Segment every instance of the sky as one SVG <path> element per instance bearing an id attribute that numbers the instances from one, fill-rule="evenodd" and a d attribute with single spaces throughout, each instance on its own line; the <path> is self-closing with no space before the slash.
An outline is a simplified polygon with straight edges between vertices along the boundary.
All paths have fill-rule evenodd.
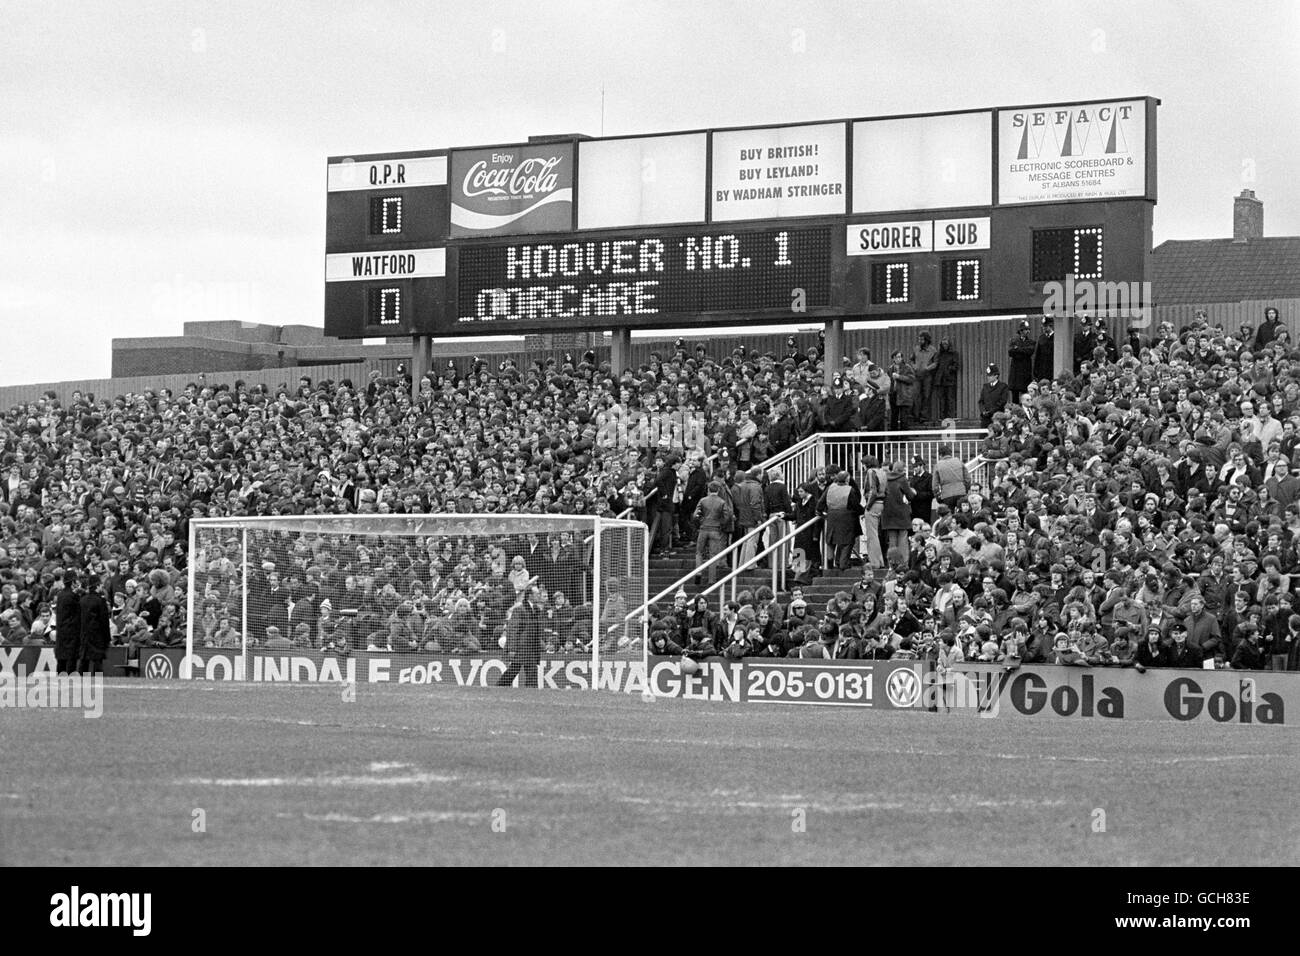
<path id="1" fill-rule="evenodd" d="M 323 326 L 325 166 L 327 156 L 507 142 L 547 133 L 620 134 L 1149 95 L 1159 98 L 1156 239 L 1230 237 L 1232 196 L 1250 187 L 1264 203 L 1265 235 L 1300 235 L 1300 120 L 1300 3 L 1295 0 L 1060 2 L 877 0 L 624 2 L 439 0 L 435 2 L 30 2 L 7 0 L 0 50 L 0 385 L 109 376 L 112 338 L 182 335 L 184 321 L 229 320 Z"/>

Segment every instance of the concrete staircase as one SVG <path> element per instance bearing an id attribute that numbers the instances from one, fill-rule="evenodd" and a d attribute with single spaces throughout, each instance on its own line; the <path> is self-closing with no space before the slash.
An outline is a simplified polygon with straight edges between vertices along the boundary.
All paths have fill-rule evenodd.
<path id="1" fill-rule="evenodd" d="M 682 546 L 650 557 L 648 573 L 649 593 L 652 597 L 696 568 L 694 546 Z M 861 578 L 861 571 L 859 567 L 847 572 L 832 571 L 817 578 L 803 588 L 805 598 L 808 602 L 810 616 L 820 616 L 828 600 L 838 591 L 850 591 Z M 757 570 L 744 573 L 738 580 L 737 590 L 753 590 L 761 586 L 771 584 L 771 570 Z M 689 582 L 684 586 L 688 596 L 693 597 L 704 588 Z M 716 609 L 717 591 L 710 595 L 711 605 Z M 672 605 L 672 594 L 659 602 L 665 605 Z M 784 604 L 789 598 L 783 593 L 778 595 L 778 599 Z M 794 574 L 787 574 L 787 582 L 792 582 Z M 728 572 L 720 569 L 718 577 Z"/>

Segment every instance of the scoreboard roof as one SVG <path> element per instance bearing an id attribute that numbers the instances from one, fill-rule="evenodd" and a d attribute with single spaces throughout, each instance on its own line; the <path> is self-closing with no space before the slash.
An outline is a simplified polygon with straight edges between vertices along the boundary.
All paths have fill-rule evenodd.
<path id="1" fill-rule="evenodd" d="M 604 137 L 594 137 L 576 134 L 559 137 L 535 136 L 522 143 L 518 139 L 487 143 L 460 145 L 433 152 L 448 152 L 455 149 L 489 149 L 571 139 L 587 143 L 691 134 L 774 129 L 795 126 L 813 126 L 833 124 L 846 124 L 865 121 L 929 118 L 1003 111 L 1052 110 L 1102 103 L 1143 100 L 1158 107 L 1162 102 L 1159 98 L 1145 95 L 1099 97 L 1049 103 L 1033 103 L 987 107 L 972 107 L 950 110 L 904 113 L 890 113 L 865 116 L 861 115 L 733 126 L 720 126 L 693 128 L 678 130 L 618 134 Z M 385 156 L 426 155 L 429 151 L 414 151 L 406 154 L 396 153 L 330 157 L 331 162 L 352 158 L 359 160 Z"/>

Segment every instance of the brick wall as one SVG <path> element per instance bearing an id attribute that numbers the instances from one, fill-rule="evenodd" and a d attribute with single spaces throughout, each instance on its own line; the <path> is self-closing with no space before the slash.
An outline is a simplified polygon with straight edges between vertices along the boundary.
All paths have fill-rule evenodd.
<path id="1" fill-rule="evenodd" d="M 267 354 L 245 349 L 231 349 L 178 346 L 142 348 L 114 348 L 112 356 L 112 374 L 113 378 L 188 373 L 254 370 L 281 367 L 276 353 Z M 292 365 L 291 361 L 285 358 L 284 365 Z"/>
<path id="2" fill-rule="evenodd" d="M 1233 214 L 1233 240 L 1242 241 L 1263 238 L 1263 203 L 1257 199 L 1253 190 L 1244 190 L 1234 199 Z"/>

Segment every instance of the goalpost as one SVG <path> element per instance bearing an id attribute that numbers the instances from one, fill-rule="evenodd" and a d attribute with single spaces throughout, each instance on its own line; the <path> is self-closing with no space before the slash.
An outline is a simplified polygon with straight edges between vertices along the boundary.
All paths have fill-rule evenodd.
<path id="1" fill-rule="evenodd" d="M 592 516 L 469 514 L 400 515 L 352 514 L 332 516 L 237 517 L 193 519 L 189 528 L 189 607 L 184 678 L 209 659 L 230 670 L 219 678 L 239 680 L 293 680 L 282 665 L 285 657 L 336 661 L 353 656 L 390 658 L 394 677 L 400 666 L 440 659 L 481 661 L 480 682 L 497 678 L 504 664 L 523 657 L 520 685 L 535 683 L 539 671 L 530 653 L 510 653 L 538 642 L 545 674 L 561 673 L 565 687 L 578 682 L 596 688 L 601 659 L 646 660 L 643 624 L 626 616 L 648 599 L 648 530 L 640 521 Z M 588 662 L 574 669 L 554 666 L 572 661 Z"/>

